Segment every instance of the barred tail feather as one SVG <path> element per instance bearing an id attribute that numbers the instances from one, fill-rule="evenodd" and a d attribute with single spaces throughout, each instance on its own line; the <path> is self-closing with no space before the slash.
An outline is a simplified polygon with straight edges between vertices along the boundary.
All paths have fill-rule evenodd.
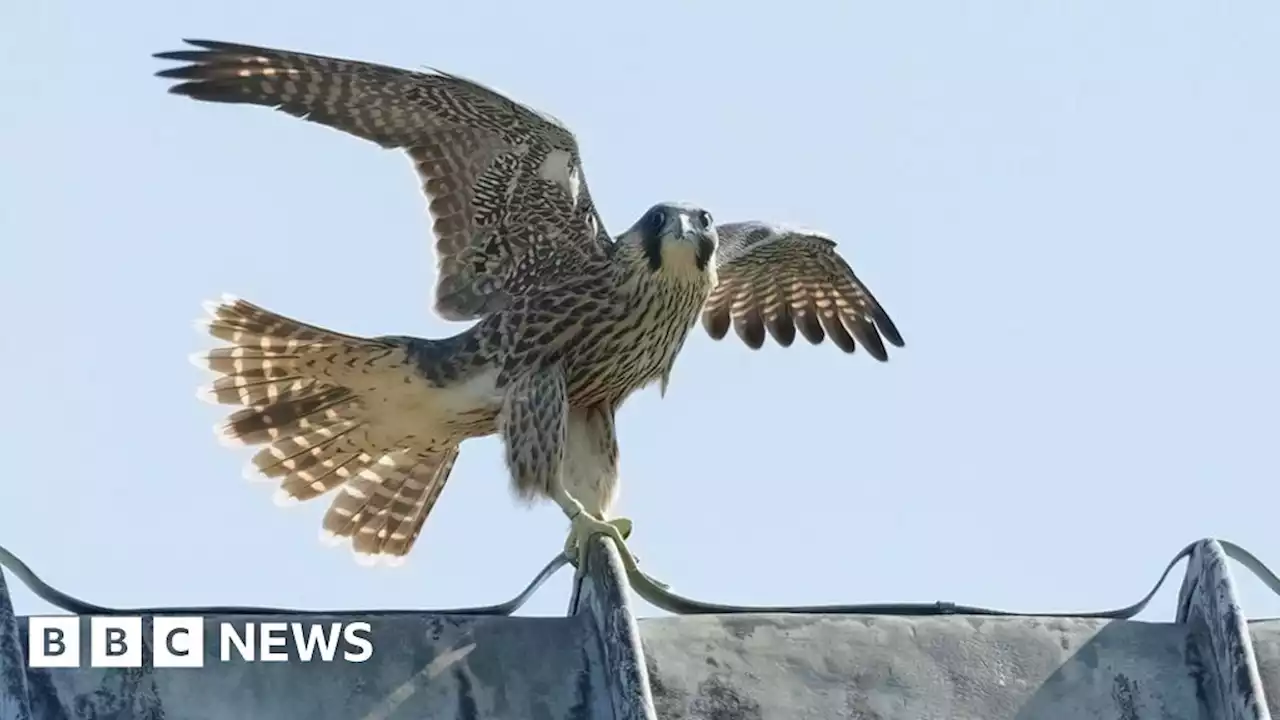
<path id="1" fill-rule="evenodd" d="M 385 455 L 370 467 L 363 470 L 343 487 L 324 516 L 322 534 L 328 541 L 350 538 L 358 558 L 371 561 L 384 558 L 394 565 L 412 548 L 439 496 L 458 456 L 459 447 L 455 445 L 439 453 L 415 456 L 403 451 Z"/>
<path id="2" fill-rule="evenodd" d="M 395 342 L 345 335 L 287 318 L 229 295 L 206 306 L 210 318 L 201 325 L 211 335 L 232 344 L 192 356 L 194 363 L 218 375 L 211 386 L 201 390 L 200 396 L 211 403 L 240 406 L 216 429 L 224 444 L 262 446 L 245 469 L 246 477 L 278 483 L 277 504 L 287 504 L 310 500 L 338 489 L 323 520 L 324 532 L 340 541 L 348 538 L 359 559 L 401 558 L 411 550 L 457 458 L 458 446 L 430 447 L 386 429 L 397 425 L 377 416 L 377 404 L 368 401 L 384 387 L 401 394 L 413 391 L 405 375 L 404 348 Z"/>

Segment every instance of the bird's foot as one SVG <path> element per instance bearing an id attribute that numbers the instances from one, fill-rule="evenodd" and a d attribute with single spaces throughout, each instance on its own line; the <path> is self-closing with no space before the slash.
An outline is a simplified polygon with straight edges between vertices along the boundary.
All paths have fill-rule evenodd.
<path id="1" fill-rule="evenodd" d="M 583 510 L 572 518 L 570 530 L 564 549 L 565 554 L 576 566 L 580 566 L 585 557 L 588 542 L 594 535 L 604 535 L 613 539 L 628 571 L 631 572 L 637 570 L 637 559 L 626 546 L 626 542 L 633 530 L 633 524 L 628 518 L 617 518 L 606 521 L 595 517 Z"/>
<path id="2" fill-rule="evenodd" d="M 619 517 L 605 522 L 607 522 L 615 526 L 624 540 L 628 540 L 633 530 L 633 524 L 630 519 L 623 517 Z"/>

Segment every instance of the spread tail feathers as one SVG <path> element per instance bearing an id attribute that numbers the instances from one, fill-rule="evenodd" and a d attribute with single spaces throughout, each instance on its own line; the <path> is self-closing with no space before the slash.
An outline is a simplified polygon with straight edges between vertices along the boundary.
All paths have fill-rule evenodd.
<path id="1" fill-rule="evenodd" d="M 279 483 L 278 501 L 305 501 L 339 489 L 322 521 L 324 533 L 340 542 L 348 537 L 358 558 L 369 560 L 403 558 L 413 546 L 457 459 L 458 445 L 431 443 L 400 430 L 411 424 L 398 417 L 388 399 L 408 397 L 423 390 L 424 380 L 413 372 L 403 340 L 364 338 L 341 334 L 284 317 L 234 297 L 226 296 L 219 302 L 205 304 L 209 317 L 200 326 L 209 334 L 230 344 L 192 356 L 193 363 L 216 374 L 213 385 L 200 391 L 202 399 L 216 404 L 241 405 L 217 430 L 228 444 L 262 446 L 245 472 L 251 477 L 261 476 Z"/>

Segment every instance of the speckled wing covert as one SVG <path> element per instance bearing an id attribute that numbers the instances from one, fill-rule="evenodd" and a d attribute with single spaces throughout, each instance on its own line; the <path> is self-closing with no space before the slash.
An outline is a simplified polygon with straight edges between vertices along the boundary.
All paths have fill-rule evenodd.
<path id="1" fill-rule="evenodd" d="M 157 53 L 155 57 L 193 63 L 157 72 L 157 76 L 184 80 L 169 91 L 204 101 L 264 105 L 409 154 L 423 183 L 436 242 L 438 272 L 434 307 L 441 316 L 450 320 L 473 320 L 500 308 L 519 287 L 537 283 L 583 258 L 608 253 L 612 242 L 594 208 L 583 175 L 579 151 L 573 134 L 558 121 L 474 82 L 438 71 L 416 72 L 376 64 L 246 45 L 200 40 L 185 41 L 199 49 Z"/>
<path id="2" fill-rule="evenodd" d="M 900 348 L 905 343 L 891 319 L 844 259 L 835 251 L 836 243 L 824 234 L 789 229 L 759 222 L 744 222 L 717 225 L 720 243 L 717 258 L 718 283 L 705 303 L 702 315 L 703 328 L 716 340 L 724 338 L 731 324 L 739 338 L 754 350 L 764 345 L 766 330 L 780 346 L 787 347 L 794 341 L 797 329 L 811 344 L 819 344 L 827 337 L 845 353 L 854 353 L 858 344 L 879 361 L 888 359 L 883 339 Z"/>

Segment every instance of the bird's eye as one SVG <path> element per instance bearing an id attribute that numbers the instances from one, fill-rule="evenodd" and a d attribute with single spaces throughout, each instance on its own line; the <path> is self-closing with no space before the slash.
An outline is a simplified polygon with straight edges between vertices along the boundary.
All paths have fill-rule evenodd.
<path id="1" fill-rule="evenodd" d="M 708 228 L 712 227 L 713 223 L 713 219 L 710 213 L 706 211 L 702 211 L 700 214 L 700 220 L 704 228 Z"/>
<path id="2" fill-rule="evenodd" d="M 659 232 L 664 229 L 666 222 L 666 216 L 664 210 L 654 210 L 650 217 L 650 223 L 651 227 L 655 232 Z"/>

